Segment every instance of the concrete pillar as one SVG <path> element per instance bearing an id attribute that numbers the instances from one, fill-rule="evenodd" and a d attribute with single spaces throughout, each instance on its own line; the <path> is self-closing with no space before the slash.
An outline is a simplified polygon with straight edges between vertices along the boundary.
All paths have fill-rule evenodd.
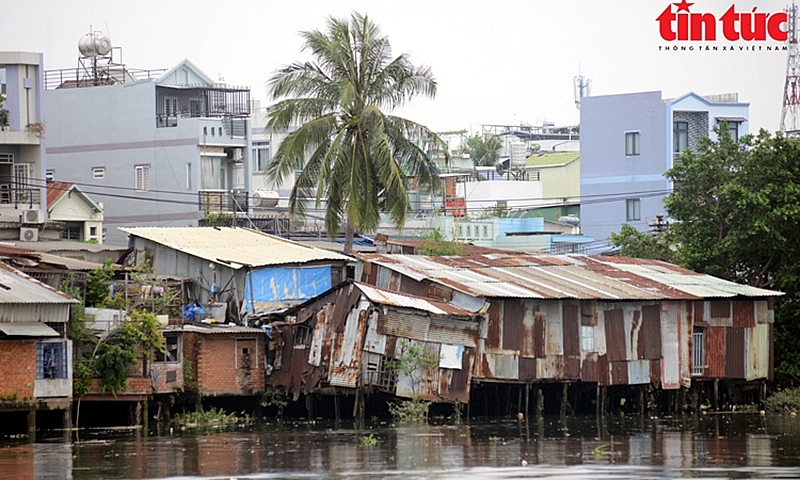
<path id="1" fill-rule="evenodd" d="M 36 426 L 36 409 L 30 409 L 27 414 L 27 432 L 30 439 L 33 440 L 35 436 Z"/>

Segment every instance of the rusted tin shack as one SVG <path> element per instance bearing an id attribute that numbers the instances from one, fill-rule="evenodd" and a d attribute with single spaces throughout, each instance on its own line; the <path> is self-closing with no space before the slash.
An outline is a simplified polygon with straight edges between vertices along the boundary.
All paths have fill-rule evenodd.
<path id="1" fill-rule="evenodd" d="M 425 400 L 467 403 L 480 335 L 480 319 L 485 310 L 482 302 L 475 302 L 472 309 L 457 307 L 449 303 L 396 293 L 359 283 L 346 282 L 325 294 L 290 310 L 271 326 L 271 359 L 272 370 L 267 379 L 268 384 L 286 388 L 295 401 L 301 394 L 347 392 L 365 389 L 382 391 L 406 398 L 418 397 Z M 387 362 L 403 354 L 412 345 L 417 345 L 439 357 L 439 369 L 413 371 L 410 375 L 387 368 Z"/>
<path id="2" fill-rule="evenodd" d="M 735 380 L 768 379 L 772 374 L 772 298 L 780 293 L 737 284 L 661 262 L 629 258 L 576 255 L 551 256 L 513 253 L 476 255 L 468 257 L 433 257 L 406 255 L 358 254 L 364 265 L 357 275 L 366 283 L 392 291 L 428 297 L 474 311 L 475 305 L 490 305 L 481 326 L 474 371 L 474 380 L 511 383 L 558 382 L 591 382 L 601 386 L 654 384 L 668 391 L 690 386 L 693 378 L 715 378 Z"/>

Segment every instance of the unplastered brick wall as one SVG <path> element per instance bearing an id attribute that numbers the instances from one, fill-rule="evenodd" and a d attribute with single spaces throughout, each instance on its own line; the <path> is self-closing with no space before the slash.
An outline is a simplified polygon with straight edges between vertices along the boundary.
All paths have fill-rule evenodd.
<path id="1" fill-rule="evenodd" d="M 0 344 L 0 368 L 3 372 L 0 376 L 0 396 L 5 400 L 16 400 L 33 399 L 34 385 L 36 377 L 36 340 L 2 340 Z"/>
<path id="2" fill-rule="evenodd" d="M 239 336 L 228 334 L 191 334 L 197 342 L 184 342 L 194 344 L 192 349 L 197 359 L 197 373 L 198 387 L 201 394 L 249 394 L 263 391 L 265 378 L 263 354 L 264 350 L 264 341 L 262 336 Z M 248 348 L 250 358 L 246 362 L 242 357 L 242 351 L 237 358 L 237 349 Z"/>

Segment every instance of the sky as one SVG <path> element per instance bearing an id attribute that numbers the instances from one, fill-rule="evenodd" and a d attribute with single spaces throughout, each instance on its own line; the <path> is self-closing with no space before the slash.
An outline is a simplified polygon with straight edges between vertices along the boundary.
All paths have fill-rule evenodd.
<path id="1" fill-rule="evenodd" d="M 298 31 L 324 30 L 328 17 L 345 18 L 356 12 L 368 15 L 390 40 L 394 54 L 407 53 L 415 65 L 430 65 L 439 86 L 435 99 L 416 98 L 395 113 L 440 132 L 464 129 L 476 134 L 483 125 L 577 125 L 581 118 L 574 99 L 573 78 L 580 74 L 591 80 L 591 96 L 660 90 L 667 99 L 692 91 L 702 95 L 738 92 L 740 101 L 750 103 L 750 130 L 779 130 L 787 59 L 787 52 L 752 49 L 756 46 L 782 46 L 778 41 L 730 41 L 723 39 L 720 26 L 716 41 L 669 42 L 662 39 L 656 19 L 670 4 L 665 1 L 558 0 L 496 1 L 407 0 L 402 2 L 345 0 L 242 1 L 172 0 L 123 2 L 116 0 L 65 2 L 61 0 L 5 1 L 0 32 L 0 50 L 43 52 L 46 70 L 77 67 L 79 40 L 90 31 L 102 31 L 121 52 L 121 62 L 135 69 L 169 68 L 187 58 L 211 77 L 231 85 L 251 87 L 251 97 L 268 106 L 266 82 L 279 67 L 307 58 Z M 736 12 L 780 13 L 787 5 L 784 0 L 736 0 Z M 712 13 L 718 20 L 735 1 L 697 0 L 689 8 L 692 13 Z M 676 46 L 693 46 L 693 50 L 670 50 Z M 699 49 L 716 45 L 717 52 Z"/>

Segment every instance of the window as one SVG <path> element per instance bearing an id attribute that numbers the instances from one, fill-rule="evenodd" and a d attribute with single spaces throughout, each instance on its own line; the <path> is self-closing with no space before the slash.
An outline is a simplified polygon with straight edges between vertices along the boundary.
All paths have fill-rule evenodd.
<path id="1" fill-rule="evenodd" d="M 165 348 L 164 352 L 156 352 L 155 357 L 155 362 L 175 362 L 179 361 L 179 338 L 177 333 L 164 333 L 165 344 Z"/>
<path id="2" fill-rule="evenodd" d="M 673 123 L 673 153 L 680 153 L 687 148 L 688 144 L 688 122 L 682 121 L 677 121 Z"/>
<path id="3" fill-rule="evenodd" d="M 256 339 L 253 338 L 235 339 L 236 349 L 236 368 L 245 369 L 258 368 L 258 356 Z"/>
<path id="4" fill-rule="evenodd" d="M 265 171 L 269 160 L 270 153 L 269 142 L 254 142 L 252 152 L 252 168 L 253 172 L 260 172 Z"/>
<path id="5" fill-rule="evenodd" d="M 135 165 L 135 190 L 140 191 L 146 191 L 150 189 L 150 165 Z"/>
<path id="6" fill-rule="evenodd" d="M 483 237 L 488 238 L 489 236 L 488 231 L 488 227 L 489 226 L 485 225 L 483 227 Z"/>
<path id="7" fill-rule="evenodd" d="M 738 122 L 730 121 L 732 122 L 728 122 L 728 127 L 730 134 L 731 138 L 735 141 L 738 142 L 739 138 L 739 122 Z"/>
<path id="8" fill-rule="evenodd" d="M 294 344 L 294 348 L 304 348 L 311 343 L 311 332 L 308 326 L 304 325 L 297 325 L 295 333 Z"/>
<path id="9" fill-rule="evenodd" d="M 97 236 L 97 227 L 92 226 L 91 228 L 90 226 L 90 236 L 94 238 L 95 237 Z"/>
<path id="10" fill-rule="evenodd" d="M 92 170 L 92 178 L 95 179 L 104 179 L 105 175 L 105 167 L 93 167 Z"/>
<path id="11" fill-rule="evenodd" d="M 12 153 L 0 153 L 0 164 L 13 164 L 14 162 L 14 154 Z"/>
<path id="12" fill-rule="evenodd" d="M 225 171 L 224 166 L 225 158 L 223 157 L 209 156 L 201 156 L 201 189 L 225 189 Z"/>
<path id="13" fill-rule="evenodd" d="M 640 205 L 640 199 L 626 199 L 626 221 L 637 221 L 641 220 Z"/>
<path id="14" fill-rule="evenodd" d="M 625 132 L 625 152 L 626 156 L 638 156 L 640 153 L 640 132 Z"/>
<path id="15" fill-rule="evenodd" d="M 167 115 L 177 115 L 177 96 L 164 96 L 164 113 Z"/>
<path id="16" fill-rule="evenodd" d="M 186 189 L 191 191 L 192 187 L 192 163 L 187 161 L 186 166 Z"/>
<path id="17" fill-rule="evenodd" d="M 697 376 L 703 375 L 705 369 L 704 350 L 704 331 L 702 328 L 694 327 L 692 338 L 693 342 L 693 362 L 692 375 Z"/>
<path id="18" fill-rule="evenodd" d="M 36 359 L 37 365 L 37 379 L 67 379 L 67 353 L 66 342 L 39 342 L 37 345 L 37 355 Z"/>

